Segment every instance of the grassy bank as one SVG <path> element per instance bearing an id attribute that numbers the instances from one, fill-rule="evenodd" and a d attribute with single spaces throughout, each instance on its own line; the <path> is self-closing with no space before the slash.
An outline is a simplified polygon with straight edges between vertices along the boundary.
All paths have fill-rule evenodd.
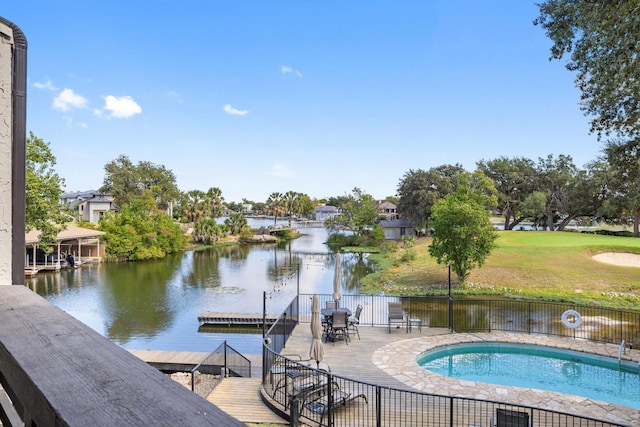
<path id="1" fill-rule="evenodd" d="M 640 268 L 615 266 L 595 261 L 591 256 L 605 252 L 627 252 L 640 253 L 640 239 L 564 232 L 539 232 L 501 231 L 497 240 L 498 248 L 494 250 L 482 268 L 473 270 L 466 283 L 454 287 L 454 294 L 498 295 L 510 297 L 542 299 L 559 301 L 568 300 L 591 304 L 640 309 Z M 448 270 L 438 264 L 428 254 L 429 238 L 416 240 L 414 247 L 396 252 L 376 254 L 369 256 L 379 265 L 379 272 L 364 279 L 362 292 L 410 295 L 447 294 Z M 412 256 L 406 257 L 406 251 L 413 251 Z M 454 274 L 451 279 L 455 284 L 456 278 Z"/>

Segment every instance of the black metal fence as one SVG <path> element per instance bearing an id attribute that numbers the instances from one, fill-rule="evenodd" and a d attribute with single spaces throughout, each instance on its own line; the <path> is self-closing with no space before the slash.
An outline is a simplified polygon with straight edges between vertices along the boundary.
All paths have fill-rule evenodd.
<path id="1" fill-rule="evenodd" d="M 523 405 L 515 405 L 500 402 L 440 395 L 391 388 L 354 380 L 333 374 L 276 354 L 264 347 L 274 369 L 266 370 L 264 391 L 289 414 L 293 425 L 300 423 L 324 426 L 426 426 L 459 427 L 499 425 L 550 427 L 566 426 L 579 427 L 607 427 L 624 425 L 596 419 Z M 498 417 L 503 421 L 498 423 Z"/>
<path id="2" fill-rule="evenodd" d="M 201 396 L 208 396 L 223 377 L 251 377 L 251 361 L 230 346 L 225 341 L 212 352 L 201 362 L 191 370 L 191 390 Z"/>
<path id="3" fill-rule="evenodd" d="M 514 425 L 591 427 L 622 426 L 612 422 L 522 405 L 448 396 L 389 388 L 334 375 L 281 355 L 296 323 L 310 321 L 312 294 L 301 294 L 293 300 L 267 334 L 263 351 L 263 389 L 292 419 L 319 425 L 338 426 L 468 426 L 495 425 L 499 418 Z M 411 297 L 344 295 L 338 304 L 353 309 L 359 304 L 364 306 L 359 325 L 387 326 L 387 307 L 389 301 L 401 301 L 409 318 L 420 321 L 422 326 L 447 327 L 459 332 L 476 332 L 504 331 L 524 333 L 555 335 L 612 343 L 626 342 L 640 347 L 640 313 L 636 312 L 574 305 L 565 303 L 480 299 L 450 299 L 446 297 Z M 580 317 L 581 327 L 563 324 L 563 314 L 568 310 L 575 310 Z M 333 299 L 332 295 L 318 294 L 321 306 Z"/>
<path id="4" fill-rule="evenodd" d="M 635 347 L 640 347 L 640 312 L 577 305 L 565 303 L 486 299 L 454 298 L 449 301 L 448 297 L 431 297 L 427 296 L 405 297 L 354 295 L 343 295 L 339 304 L 354 310 L 359 303 L 364 306 L 359 325 L 383 326 L 387 325 L 388 301 L 401 301 L 404 309 L 409 318 L 420 320 L 422 326 L 450 328 L 457 332 L 479 332 L 502 331 L 535 334 L 555 335 L 618 344 L 623 341 Z M 311 310 L 311 294 L 302 294 L 298 297 L 300 302 L 299 313 L 302 321 L 309 321 Z M 581 327 L 567 327 L 562 320 L 563 314 L 568 310 L 575 310 L 580 317 Z M 321 307 L 334 298 L 331 294 L 319 295 Z"/>

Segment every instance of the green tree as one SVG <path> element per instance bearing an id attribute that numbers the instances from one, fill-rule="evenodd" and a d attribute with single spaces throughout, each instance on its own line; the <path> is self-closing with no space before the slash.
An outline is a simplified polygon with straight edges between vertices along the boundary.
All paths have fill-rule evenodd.
<path id="1" fill-rule="evenodd" d="M 108 258 L 115 260 L 127 260 L 131 261 L 160 258 L 177 251 L 184 245 L 184 238 L 179 226 L 173 220 L 170 216 L 156 208 L 156 201 L 152 192 L 148 190 L 145 195 L 129 204 L 124 205 L 119 212 L 110 211 L 101 217 L 99 224 L 99 229 L 106 232 L 105 238 Z"/>
<path id="2" fill-rule="evenodd" d="M 47 143 L 30 132 L 26 142 L 26 169 L 25 173 L 26 183 L 26 200 L 25 223 L 27 232 L 34 229 L 40 231 L 39 246 L 46 252 L 50 251 L 50 245 L 54 244 L 58 233 L 65 228 L 65 224 L 73 218 L 70 210 L 60 203 L 64 181 L 54 170 L 56 159 Z"/>
<path id="3" fill-rule="evenodd" d="M 535 190 L 536 178 L 536 174 L 535 165 L 532 160 L 522 157 L 511 158 L 503 157 L 491 160 L 481 160 L 476 163 L 478 170 L 482 171 L 485 175 L 491 178 L 498 193 L 498 205 L 504 217 L 504 230 L 511 230 L 527 218 L 523 211 L 523 206 L 524 200 Z"/>
<path id="4" fill-rule="evenodd" d="M 239 235 L 244 231 L 249 228 L 247 220 L 241 213 L 237 212 L 231 212 L 229 217 L 225 219 L 225 224 L 228 230 L 231 235 Z"/>
<path id="5" fill-rule="evenodd" d="M 613 132 L 619 135 L 634 137 L 640 135 L 640 70 L 640 62 L 637 55 L 640 50 L 640 13 L 638 0 L 595 1 L 591 0 L 548 0 L 539 4 L 540 16 L 533 22 L 546 30 L 547 35 L 553 43 L 550 59 L 561 59 L 566 54 L 571 54 L 566 66 L 568 70 L 576 72 L 576 85 L 581 91 L 581 108 L 585 113 L 594 117 L 591 122 L 591 131 L 597 133 L 599 137 L 603 134 L 607 135 Z"/>
<path id="6" fill-rule="evenodd" d="M 481 266 L 494 248 L 497 234 L 490 221 L 490 213 L 478 202 L 478 198 L 469 188 L 460 188 L 455 192 L 437 201 L 433 207 L 431 223 L 433 230 L 433 239 L 429 248 L 429 252 L 439 264 L 450 265 L 456 274 L 460 283 L 464 282 L 473 268 Z"/>
<path id="7" fill-rule="evenodd" d="M 571 221 L 585 219 L 589 220 L 595 217 L 601 209 L 608 192 L 605 171 L 602 164 L 594 161 L 589 164 L 586 169 L 580 169 L 572 177 L 567 184 L 561 200 L 560 208 L 561 218 L 557 226 L 557 231 L 562 231 Z"/>
<path id="8" fill-rule="evenodd" d="M 216 242 L 225 236 L 227 231 L 226 225 L 216 223 L 215 219 L 209 218 L 202 218 L 194 223 L 193 235 L 192 236 L 194 242 L 199 242 L 205 244 L 211 244 Z"/>
<path id="9" fill-rule="evenodd" d="M 301 194 L 293 191 L 288 191 L 283 195 L 283 199 L 285 211 L 288 217 L 288 225 L 290 229 L 291 227 L 292 217 L 298 213 L 298 206 Z"/>
<path id="10" fill-rule="evenodd" d="M 182 212 L 182 216 L 186 218 L 189 223 L 194 223 L 200 219 L 206 217 L 210 209 L 208 198 L 205 192 L 198 190 L 191 190 L 184 194 L 181 200 L 180 207 Z"/>
<path id="11" fill-rule="evenodd" d="M 218 218 L 223 216 L 224 204 L 224 198 L 220 189 L 216 187 L 213 187 L 208 190 L 206 194 L 209 199 L 210 205 L 209 216 L 212 218 Z"/>
<path id="12" fill-rule="evenodd" d="M 375 226 L 377 218 L 377 202 L 372 196 L 364 192 L 359 188 L 355 187 L 350 194 L 345 196 L 341 207 L 342 211 L 337 215 L 326 220 L 324 226 L 330 230 L 335 230 L 339 228 L 345 228 L 353 232 L 355 236 L 362 236 L 367 229 L 371 229 Z"/>
<path id="13" fill-rule="evenodd" d="M 433 205 L 440 199 L 453 192 L 458 186 L 458 178 L 465 171 L 461 165 L 458 164 L 454 165 L 443 165 L 427 170 L 411 170 L 405 174 L 398 185 L 397 192 L 399 199 L 397 206 L 399 214 L 404 218 L 412 220 L 414 225 L 417 229 L 426 229 L 429 234 L 429 222 Z"/>
<path id="14" fill-rule="evenodd" d="M 602 160 L 608 165 L 608 179 L 607 184 L 610 190 L 603 209 L 608 217 L 620 222 L 633 224 L 633 237 L 640 237 L 640 137 L 629 141 L 617 140 L 609 141 L 603 150 L 604 156 Z"/>
<path id="15" fill-rule="evenodd" d="M 537 176 L 537 191 L 545 195 L 546 199 L 545 210 L 545 223 L 542 224 L 544 229 L 555 230 L 555 223 L 562 215 L 564 201 L 566 200 L 567 192 L 575 178 L 577 173 L 577 169 L 570 155 L 560 155 L 555 158 L 551 154 L 545 158 L 540 158 L 536 168 Z"/>
<path id="16" fill-rule="evenodd" d="M 272 192 L 266 202 L 267 208 L 268 213 L 274 216 L 274 226 L 276 225 L 278 216 L 285 214 L 285 203 L 283 194 L 278 192 Z"/>
<path id="17" fill-rule="evenodd" d="M 173 172 L 160 165 L 156 165 L 149 162 L 140 162 L 135 166 L 127 156 L 121 155 L 116 159 L 106 164 L 103 185 L 100 189 L 101 193 L 112 195 L 117 206 L 122 207 L 147 196 L 147 191 L 151 194 L 156 203 L 158 209 L 166 210 L 180 195 Z"/>

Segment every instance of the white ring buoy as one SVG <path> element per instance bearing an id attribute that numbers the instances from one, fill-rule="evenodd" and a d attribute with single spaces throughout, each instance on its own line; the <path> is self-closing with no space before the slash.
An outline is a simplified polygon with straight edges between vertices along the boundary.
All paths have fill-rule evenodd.
<path id="1" fill-rule="evenodd" d="M 582 318 L 579 312 L 573 309 L 569 309 L 564 312 L 561 317 L 562 323 L 567 327 L 572 329 L 577 328 L 582 325 Z M 568 317 L 573 316 L 573 321 L 570 321 Z"/>

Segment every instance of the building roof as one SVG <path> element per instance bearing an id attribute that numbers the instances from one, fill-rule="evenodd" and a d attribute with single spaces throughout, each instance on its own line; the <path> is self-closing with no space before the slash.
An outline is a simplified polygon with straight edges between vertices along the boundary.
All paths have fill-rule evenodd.
<path id="1" fill-rule="evenodd" d="M 394 204 L 388 201 L 384 201 L 378 205 L 378 209 L 396 209 L 397 206 Z"/>
<path id="2" fill-rule="evenodd" d="M 378 223 L 384 228 L 388 228 L 409 227 L 413 227 L 413 222 L 409 220 L 382 220 Z"/>
<path id="3" fill-rule="evenodd" d="M 58 233 L 56 240 L 59 241 L 83 239 L 96 238 L 105 235 L 106 233 L 101 231 L 83 228 L 77 226 L 72 224 L 69 224 L 66 229 Z M 40 230 L 32 230 L 25 234 L 25 244 L 31 245 L 39 243 Z"/>
<path id="4" fill-rule="evenodd" d="M 337 207 L 329 205 L 322 205 L 315 208 L 314 212 L 318 213 L 319 212 L 331 213 L 335 213 L 339 212 L 339 209 Z"/>

